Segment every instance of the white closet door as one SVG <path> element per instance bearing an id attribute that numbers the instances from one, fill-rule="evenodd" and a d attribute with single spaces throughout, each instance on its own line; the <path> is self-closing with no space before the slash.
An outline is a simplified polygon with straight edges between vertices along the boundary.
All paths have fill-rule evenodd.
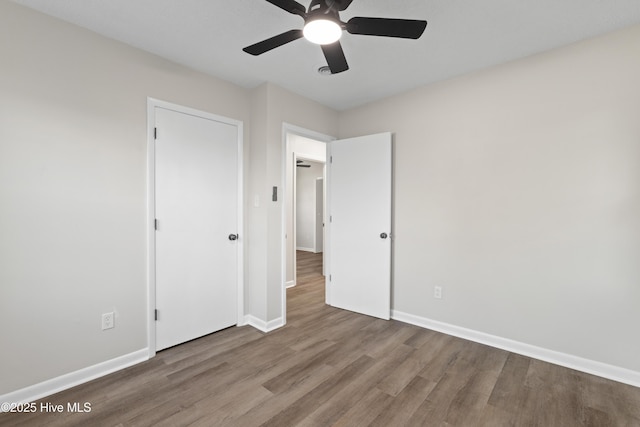
<path id="1" fill-rule="evenodd" d="M 238 242 L 233 238 L 237 234 L 238 196 L 238 128 L 230 124 L 167 109 L 156 107 L 155 176 L 155 206 L 157 222 L 156 239 L 156 349 L 160 350 L 210 333 L 237 324 L 237 285 Z"/>

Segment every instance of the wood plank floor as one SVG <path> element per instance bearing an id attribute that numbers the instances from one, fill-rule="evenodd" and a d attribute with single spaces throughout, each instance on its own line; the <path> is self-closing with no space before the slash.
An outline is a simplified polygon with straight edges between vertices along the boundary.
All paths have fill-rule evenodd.
<path id="1" fill-rule="evenodd" d="M 91 413 L 36 414 L 0 414 L 0 426 L 386 426 L 640 426 L 640 389 L 395 321 L 383 321 L 326 306 L 324 302 L 324 283 L 321 274 L 321 255 L 299 252 L 298 286 L 288 290 L 288 321 L 285 327 L 269 334 L 263 334 L 250 327 L 231 328 L 161 352 L 152 360 L 44 399 L 40 402 L 65 405 L 69 402 L 91 402 Z"/>

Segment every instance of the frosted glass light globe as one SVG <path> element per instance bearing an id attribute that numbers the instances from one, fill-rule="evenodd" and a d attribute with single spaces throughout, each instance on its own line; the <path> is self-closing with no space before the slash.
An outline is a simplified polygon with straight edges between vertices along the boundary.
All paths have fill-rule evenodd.
<path id="1" fill-rule="evenodd" d="M 303 30 L 304 37 L 311 42 L 320 45 L 330 44 L 339 40 L 342 34 L 342 29 L 337 23 L 331 20 L 323 19 L 315 19 L 306 24 Z"/>

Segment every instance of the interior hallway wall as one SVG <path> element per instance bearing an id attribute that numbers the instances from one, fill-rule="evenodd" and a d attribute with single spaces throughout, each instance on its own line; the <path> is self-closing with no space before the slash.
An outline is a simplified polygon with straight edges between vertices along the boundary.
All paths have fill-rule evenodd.
<path id="1" fill-rule="evenodd" d="M 316 182 L 318 178 L 323 178 L 324 165 L 316 162 L 306 161 L 304 163 L 311 166 L 308 168 L 297 168 L 296 203 L 296 246 L 298 250 L 303 250 L 315 252 L 316 242 Z"/>
<path id="2" fill-rule="evenodd" d="M 262 158 L 252 157 L 257 163 L 266 165 L 266 173 L 260 182 L 256 181 L 249 197 L 259 196 L 260 200 L 268 200 L 262 207 L 251 209 L 251 214 L 256 216 L 252 220 L 266 220 L 265 234 L 251 237 L 263 239 L 267 242 L 265 271 L 253 270 L 254 277 L 263 281 L 260 285 L 266 288 L 266 318 L 262 319 L 268 330 L 284 323 L 285 306 L 283 285 L 287 274 L 283 269 L 286 247 L 283 247 L 283 238 L 286 228 L 284 221 L 284 198 L 283 189 L 285 185 L 284 162 L 285 154 L 284 123 L 324 135 L 336 135 L 338 131 L 338 112 L 313 101 L 307 99 L 270 83 L 266 83 L 253 91 L 264 92 L 266 117 L 264 117 L 265 133 L 252 135 L 252 146 L 266 146 L 266 155 Z M 273 187 L 278 187 L 279 195 L 277 202 L 270 201 Z M 317 84 L 328 84 L 325 80 Z"/>

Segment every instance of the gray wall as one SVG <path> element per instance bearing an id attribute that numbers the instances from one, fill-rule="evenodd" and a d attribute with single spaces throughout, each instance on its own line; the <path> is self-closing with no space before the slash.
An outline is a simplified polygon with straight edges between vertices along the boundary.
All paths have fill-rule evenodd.
<path id="1" fill-rule="evenodd" d="M 627 30 L 434 85 L 342 113 L 340 117 L 340 138 L 387 131 L 395 132 L 395 261 L 393 283 L 393 308 L 396 312 L 460 327 L 640 372 L 640 342 L 637 330 L 640 320 L 640 61 L 640 26 Z M 443 300 L 433 299 L 433 286 L 443 286 Z"/>
<path id="2" fill-rule="evenodd" d="M 0 2 L 0 128 L 0 293 L 0 315 L 2 350 L 0 354 L 0 394 L 121 356 L 147 347 L 147 218 L 146 185 L 147 95 L 245 121 L 249 120 L 249 97 L 245 90 L 225 82 L 197 73 L 124 45 L 8 2 Z M 116 312 L 116 329 L 101 331 L 101 313 L 109 311 Z"/>

